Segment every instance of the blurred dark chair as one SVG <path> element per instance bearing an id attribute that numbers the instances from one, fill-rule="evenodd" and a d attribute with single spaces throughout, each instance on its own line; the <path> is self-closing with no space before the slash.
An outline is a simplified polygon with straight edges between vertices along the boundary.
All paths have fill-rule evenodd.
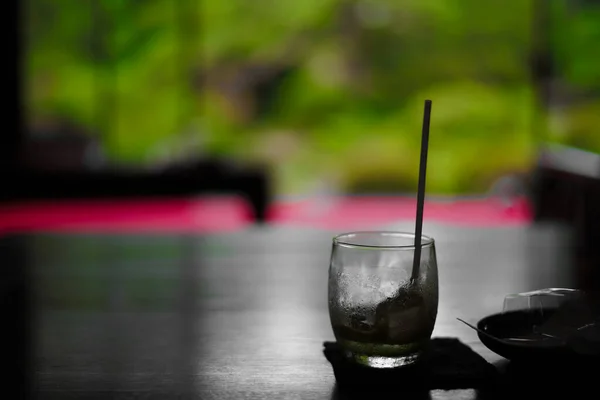
<path id="1" fill-rule="evenodd" d="M 600 290 L 600 155 L 569 147 L 553 145 L 544 147 L 540 154 L 538 165 L 533 177 L 532 188 L 532 196 L 534 211 L 534 218 L 536 222 L 549 221 L 564 223 L 571 229 L 573 236 L 576 279 L 580 288 L 596 291 Z"/>
<path id="2" fill-rule="evenodd" d="M 220 159 L 208 159 L 176 163 L 157 169 L 131 169 L 108 167 L 98 142 L 86 136 L 62 128 L 60 133 L 41 135 L 31 135 L 25 140 L 21 139 L 16 150 L 19 154 L 16 167 L 0 170 L 1 181 L 6 183 L 0 193 L 0 201 L 10 202 L 28 200 L 53 199 L 139 198 L 158 197 L 189 196 L 207 193 L 230 193 L 239 194 L 249 202 L 256 221 L 261 222 L 265 220 L 270 195 L 267 171 L 259 167 L 245 166 L 241 167 Z"/>

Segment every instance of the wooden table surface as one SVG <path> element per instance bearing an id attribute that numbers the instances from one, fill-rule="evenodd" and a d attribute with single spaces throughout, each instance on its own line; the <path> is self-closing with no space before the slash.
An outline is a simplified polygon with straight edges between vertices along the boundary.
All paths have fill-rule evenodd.
<path id="1" fill-rule="evenodd" d="M 261 399 L 266 398 L 315 399 L 338 398 L 332 369 L 322 354 L 322 341 L 333 339 L 327 311 L 327 273 L 332 232 L 265 227 L 228 235 L 69 235 L 37 234 L 18 238 L 29 271 L 34 310 L 32 316 L 34 381 L 36 398 L 49 399 L 91 398 L 137 398 Z M 493 229 L 463 228 L 428 224 L 423 231 L 436 239 L 440 280 L 440 302 L 434 336 L 456 336 L 493 363 L 500 365 L 503 359 L 484 348 L 474 332 L 454 319 L 458 316 L 472 322 L 501 309 L 504 294 L 569 284 L 566 256 L 568 243 L 559 229 L 515 227 Z M 430 398 L 476 398 L 475 390 L 431 391 Z M 410 225 L 396 224 L 391 227 L 410 231 Z"/>

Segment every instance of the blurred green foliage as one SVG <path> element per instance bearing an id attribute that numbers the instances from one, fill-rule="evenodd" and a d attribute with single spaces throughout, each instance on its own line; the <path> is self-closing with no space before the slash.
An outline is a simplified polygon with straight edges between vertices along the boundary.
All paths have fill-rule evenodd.
<path id="1" fill-rule="evenodd" d="M 26 7 L 27 62 L 27 97 L 31 121 L 64 118 L 77 122 L 86 133 L 99 135 L 114 162 L 152 164 L 172 146 L 185 149 L 190 135 L 200 137 L 202 152 L 267 163 L 275 170 L 279 193 L 307 192 L 321 179 L 336 183 L 345 191 L 412 191 L 416 186 L 422 103 L 426 97 L 434 100 L 428 190 L 435 193 L 466 193 L 483 191 L 501 174 L 528 170 L 537 144 L 532 124 L 536 121 L 535 83 L 531 78 L 530 65 L 535 7 L 533 0 L 313 0 L 291 1 L 265 0 L 135 0 L 28 0 Z M 600 97 L 593 90 L 600 90 L 600 56 L 591 50 L 600 40 L 600 8 L 569 8 L 566 0 L 547 2 L 552 18 L 551 43 L 564 84 L 593 95 L 578 98 L 545 121 L 560 121 L 543 128 L 549 139 L 599 152 Z"/>

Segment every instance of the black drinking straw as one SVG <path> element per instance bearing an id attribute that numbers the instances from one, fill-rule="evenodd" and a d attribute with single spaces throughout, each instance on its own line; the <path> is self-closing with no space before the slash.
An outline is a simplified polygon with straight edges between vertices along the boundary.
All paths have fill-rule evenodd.
<path id="1" fill-rule="evenodd" d="M 430 124 L 430 117 L 432 104 L 431 100 L 425 100 L 422 130 L 421 146 L 419 172 L 417 203 L 417 209 L 415 227 L 415 237 L 414 244 L 415 248 L 412 272 L 411 281 L 417 281 L 419 274 L 419 268 L 421 256 L 421 242 L 423 218 L 424 198 L 425 192 L 427 159 Z"/>

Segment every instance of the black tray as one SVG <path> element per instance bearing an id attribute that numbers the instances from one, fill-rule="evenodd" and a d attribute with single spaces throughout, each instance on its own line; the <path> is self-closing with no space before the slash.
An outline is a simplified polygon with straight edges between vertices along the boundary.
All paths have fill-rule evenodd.
<path id="1" fill-rule="evenodd" d="M 576 353 L 562 343 L 556 340 L 550 340 L 543 345 L 534 345 L 525 343 L 497 341 L 478 331 L 479 338 L 484 345 L 497 354 L 512 361 L 533 362 L 542 363 L 550 360 L 554 361 L 558 359 L 565 360 L 597 359 L 599 356 L 583 355 Z M 514 311 L 495 314 L 482 319 L 477 323 L 477 328 L 493 336 L 500 339 L 523 336 L 532 332 L 535 325 L 541 325 L 552 316 L 556 309 L 547 308 L 542 310 L 533 311 Z"/>

